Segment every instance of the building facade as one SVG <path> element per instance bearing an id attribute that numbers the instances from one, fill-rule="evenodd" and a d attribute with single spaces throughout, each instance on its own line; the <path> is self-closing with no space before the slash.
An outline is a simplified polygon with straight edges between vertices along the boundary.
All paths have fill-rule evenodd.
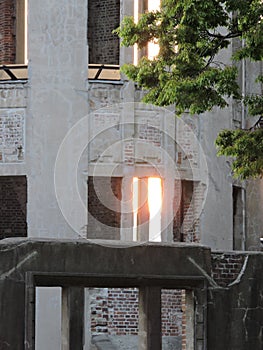
<path id="1" fill-rule="evenodd" d="M 217 158 L 214 141 L 219 131 L 225 128 L 244 127 L 247 122 L 245 109 L 231 101 L 228 108 L 193 117 L 188 115 L 176 119 L 173 106 L 166 109 L 140 103 L 144 93 L 119 71 L 120 64 L 133 62 L 140 53 L 134 48 L 120 47 L 119 38 L 112 33 L 125 15 L 134 16 L 151 6 L 151 1 L 109 0 L 46 0 L 44 7 L 41 0 L 0 0 L 0 218 L 0 238 L 21 236 L 26 237 L 108 239 L 131 241 L 183 242 L 200 243 L 219 251 L 246 250 L 259 250 L 263 219 L 262 211 L 263 189 L 262 180 L 240 182 L 232 178 L 229 159 Z M 240 65 L 239 83 L 244 92 L 251 92 L 253 79 L 263 67 L 245 61 Z M 45 300 L 47 307 L 40 312 L 60 308 L 59 293 L 39 289 L 39 300 Z M 45 324 L 43 316 L 39 321 L 39 339 L 44 339 L 47 334 L 51 334 L 50 341 L 57 341 L 53 323 Z M 95 293 L 97 301 L 104 300 L 107 292 L 108 309 L 115 291 Z M 234 42 L 220 59 L 228 62 L 238 43 Z M 161 198 L 153 210 L 149 211 L 149 202 L 155 202 Z M 151 179 L 160 179 L 151 188 Z M 121 298 L 123 291 L 119 291 L 116 298 Z M 93 298 L 92 293 L 86 299 Z M 99 309 L 96 303 L 92 307 Z M 54 315 L 54 324 L 58 319 Z"/>

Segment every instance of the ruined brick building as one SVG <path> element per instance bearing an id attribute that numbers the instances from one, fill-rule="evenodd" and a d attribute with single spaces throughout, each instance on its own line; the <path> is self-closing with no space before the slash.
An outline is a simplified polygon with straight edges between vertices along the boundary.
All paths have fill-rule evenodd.
<path id="1" fill-rule="evenodd" d="M 216 252 L 212 255 L 213 279 L 223 288 L 237 279 L 246 260 L 245 251 L 259 251 L 263 220 L 263 180 L 241 182 L 232 178 L 229 160 L 217 157 L 214 141 L 220 129 L 247 126 L 246 111 L 232 101 L 225 110 L 215 109 L 196 118 L 185 115 L 180 119 L 175 118 L 173 107 L 165 109 L 139 103 L 144 92 L 120 73 L 120 65 L 134 61 L 142 54 L 150 54 L 150 47 L 143 53 L 134 48 L 121 48 L 118 37 L 112 33 L 125 15 L 136 16 L 159 2 L 152 0 L 45 0 L 45 7 L 42 0 L 0 0 L 0 239 L 11 237 L 94 239 L 130 241 L 182 242 L 206 245 Z M 90 313 L 89 326 L 94 336 L 105 334 L 114 342 L 112 336 L 118 336 L 119 347 L 126 336 L 126 344 L 132 344 L 138 333 L 137 293 L 135 289 L 108 288 L 90 291 L 87 295 Z M 37 342 L 39 350 L 59 346 L 59 329 L 60 289 L 38 288 Z M 187 295 L 181 290 L 167 290 L 162 293 L 162 328 L 167 347 L 178 342 L 178 349 L 185 349 L 186 326 L 184 305 Z M 254 78 L 263 66 L 244 61 L 239 68 L 239 83 L 243 92 L 249 92 Z M 150 184 L 153 179 L 154 202 L 161 198 L 155 209 L 149 211 L 151 189 Z M 227 62 L 238 43 L 234 41 L 221 59 Z M 199 340 L 204 341 L 202 333 Z"/>

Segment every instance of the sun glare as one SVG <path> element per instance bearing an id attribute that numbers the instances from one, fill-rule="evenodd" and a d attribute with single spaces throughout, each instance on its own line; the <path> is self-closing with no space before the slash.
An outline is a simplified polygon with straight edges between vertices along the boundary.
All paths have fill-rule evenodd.
<path id="1" fill-rule="evenodd" d="M 133 179 L 133 190 L 132 188 L 133 194 L 133 241 L 137 241 L 137 222 L 138 204 L 138 179 L 139 178 L 135 177 Z"/>
<path id="2" fill-rule="evenodd" d="M 147 57 L 151 60 L 153 60 L 159 53 L 159 46 L 156 40 L 153 40 L 148 43 L 147 48 Z M 160 0 L 148 0 L 147 10 L 150 12 L 151 11 L 158 11 L 160 8 Z M 138 24 L 139 16 L 139 0 L 134 0 L 134 22 Z M 139 55 L 138 46 L 136 43 L 134 46 L 134 53 L 133 64 L 137 66 L 139 59 Z"/>
<path id="3" fill-rule="evenodd" d="M 134 22 L 137 23 L 138 23 L 139 17 L 139 0 L 134 0 Z M 134 46 L 134 57 L 133 61 L 134 65 L 137 65 L 138 63 L 138 46 L 136 43 Z"/>
<path id="4" fill-rule="evenodd" d="M 161 219 L 162 197 L 162 186 L 161 179 L 157 177 L 150 177 L 148 180 L 148 202 L 150 215 L 149 232 L 149 240 L 152 241 L 161 241 Z"/>
<path id="5" fill-rule="evenodd" d="M 151 61 L 152 60 L 159 54 L 159 46 L 157 42 L 157 41 L 152 40 L 154 41 L 149 42 L 148 45 L 148 57 Z M 160 10 L 160 0 L 149 0 L 148 3 L 148 11 L 156 11 Z"/>
<path id="6" fill-rule="evenodd" d="M 162 182 L 160 178 L 156 177 L 148 177 L 148 188 L 147 193 L 148 191 L 147 199 L 149 211 L 149 241 L 161 241 L 161 220 L 162 198 Z M 141 180 L 134 176 L 133 181 L 133 239 L 135 242 L 138 238 L 137 234 L 138 220 L 137 216 L 138 214 L 138 207 L 143 204 L 139 202 L 139 181 Z"/>

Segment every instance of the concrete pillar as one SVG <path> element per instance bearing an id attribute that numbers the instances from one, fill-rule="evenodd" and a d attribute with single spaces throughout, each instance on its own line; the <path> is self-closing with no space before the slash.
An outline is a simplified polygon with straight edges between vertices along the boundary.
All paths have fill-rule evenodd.
<path id="1" fill-rule="evenodd" d="M 161 287 L 146 286 L 139 289 L 139 343 L 138 350 L 161 350 L 162 346 L 161 321 Z"/>
<path id="2" fill-rule="evenodd" d="M 143 177 L 138 179 L 138 216 L 137 221 L 138 225 L 137 230 L 137 237 L 138 241 L 148 241 L 149 239 L 149 217 L 148 196 L 148 181 L 147 177 Z"/>
<path id="3" fill-rule="evenodd" d="M 84 341 L 83 342 L 84 314 L 84 288 L 74 287 L 67 288 L 63 288 L 62 293 L 62 350 L 82 350 Z"/>
<path id="4" fill-rule="evenodd" d="M 122 205 L 121 213 L 122 211 L 121 220 L 121 240 L 128 241 L 132 241 L 133 239 L 133 195 L 132 191 L 133 181 L 133 177 L 131 176 L 124 176 L 122 182 L 122 198 L 121 207 Z"/>
<path id="5" fill-rule="evenodd" d="M 194 302 L 193 291 L 189 290 L 185 290 L 185 306 L 186 326 L 186 350 L 194 350 L 194 325 L 195 321 L 194 308 Z"/>

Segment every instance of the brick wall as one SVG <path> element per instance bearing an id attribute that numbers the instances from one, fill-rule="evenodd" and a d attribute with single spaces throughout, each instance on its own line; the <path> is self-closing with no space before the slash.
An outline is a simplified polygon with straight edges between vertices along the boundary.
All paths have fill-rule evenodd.
<path id="1" fill-rule="evenodd" d="M 174 241 L 193 242 L 199 242 L 200 238 L 198 213 L 196 213 L 203 200 L 203 193 L 202 186 L 197 182 L 182 180 L 175 180 L 174 185 L 174 195 L 173 206 L 174 214 L 173 231 Z"/>
<path id="2" fill-rule="evenodd" d="M 88 238 L 96 238 L 115 239 L 119 239 L 119 237 L 105 236 L 105 226 L 101 230 L 99 226 L 100 223 L 109 227 L 117 228 L 118 236 L 121 222 L 121 197 L 122 177 L 105 177 L 101 176 L 93 177 L 89 176 L 88 181 Z"/>
<path id="3" fill-rule="evenodd" d="M 102 333 L 112 335 L 138 335 L 138 290 L 135 288 L 105 288 L 103 289 L 93 289 L 91 292 L 91 331 L 93 335 L 101 334 Z M 183 315 L 182 306 L 182 290 L 162 290 L 161 300 L 162 302 L 162 336 L 181 336 L 182 332 L 182 319 Z"/>
<path id="4" fill-rule="evenodd" d="M 109 289 L 108 299 L 109 313 L 109 317 L 108 330 L 109 334 L 114 335 L 137 335 L 138 331 L 138 290 L 134 288 L 127 288 L 123 289 L 119 288 L 115 288 L 113 289 Z"/>
<path id="5" fill-rule="evenodd" d="M 0 64 L 8 64 L 15 63 L 16 55 L 16 32 L 15 25 L 16 19 L 15 0 L 0 0 Z"/>
<path id="6" fill-rule="evenodd" d="M 0 239 L 8 237 L 23 237 L 27 236 L 26 208 L 27 200 L 27 181 L 25 176 L 2 176 L 0 179 Z"/>
<path id="7" fill-rule="evenodd" d="M 104 64 L 119 64 L 119 40 L 117 34 L 112 34 L 112 30 L 116 29 L 120 23 L 120 0 L 88 0 L 88 34 L 89 56 L 89 63 Z"/>
<path id="8" fill-rule="evenodd" d="M 232 253 L 233 254 L 221 253 L 212 253 L 212 277 L 219 286 L 225 287 L 232 282 L 237 278 L 241 270 L 244 263 L 244 255 Z"/>

